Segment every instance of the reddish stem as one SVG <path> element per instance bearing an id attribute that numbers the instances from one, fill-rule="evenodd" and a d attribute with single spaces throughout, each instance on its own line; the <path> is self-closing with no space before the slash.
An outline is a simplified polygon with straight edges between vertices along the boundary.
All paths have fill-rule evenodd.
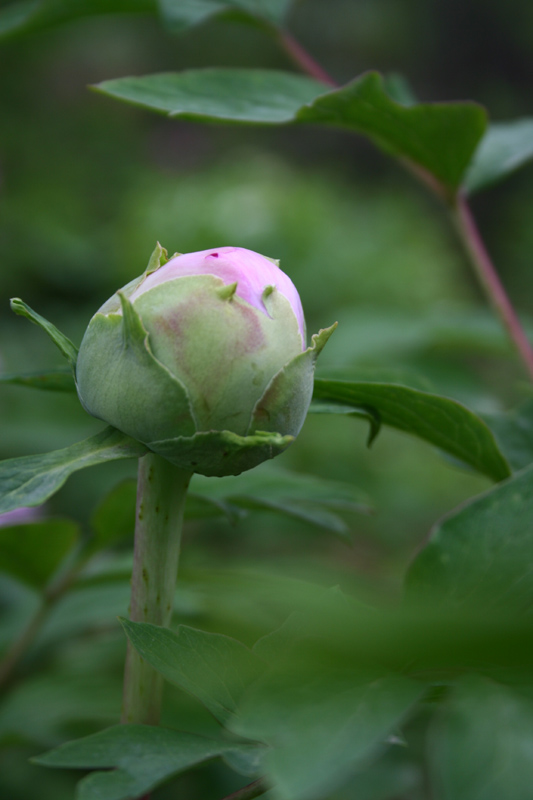
<path id="1" fill-rule="evenodd" d="M 295 63 L 308 75 L 323 83 L 332 87 L 338 87 L 337 83 L 323 68 L 302 46 L 288 31 L 281 29 L 276 29 L 279 40 L 287 53 Z"/>
<path id="2" fill-rule="evenodd" d="M 493 307 L 503 323 L 520 356 L 529 376 L 533 381 L 533 349 L 522 326 L 515 310 L 502 284 L 479 232 L 466 198 L 460 194 L 452 211 L 452 215 L 463 244 L 469 256 L 477 276 Z"/>

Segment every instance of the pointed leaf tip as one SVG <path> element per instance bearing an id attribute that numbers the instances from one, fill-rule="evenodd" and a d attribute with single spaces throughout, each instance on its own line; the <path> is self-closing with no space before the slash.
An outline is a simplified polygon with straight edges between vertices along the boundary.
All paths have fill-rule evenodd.
<path id="1" fill-rule="evenodd" d="M 216 291 L 220 299 L 225 300 L 230 300 L 234 297 L 238 284 L 239 283 L 235 282 L 230 284 L 225 285 L 218 289 Z"/>
<path id="2" fill-rule="evenodd" d="M 10 301 L 10 307 L 15 314 L 22 316 L 34 323 L 44 331 L 58 348 L 69 364 L 75 375 L 78 350 L 72 342 L 51 323 L 31 308 L 19 298 L 12 298 Z"/>

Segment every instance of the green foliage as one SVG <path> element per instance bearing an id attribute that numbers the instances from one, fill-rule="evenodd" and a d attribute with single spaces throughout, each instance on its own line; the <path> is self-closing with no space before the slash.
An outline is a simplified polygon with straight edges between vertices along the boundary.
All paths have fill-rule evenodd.
<path id="1" fill-rule="evenodd" d="M 231 12 L 240 12 L 239 19 L 252 20 L 267 22 L 271 24 L 282 24 L 292 0 L 158 0 L 163 21 L 172 32 L 180 33 L 192 26 L 201 23 L 214 16 Z"/>
<path id="2" fill-rule="evenodd" d="M 11 299 L 11 309 L 18 315 L 25 317 L 38 326 L 47 334 L 60 351 L 67 361 L 73 372 L 75 372 L 78 352 L 72 342 L 53 325 L 18 298 Z"/>
<path id="3" fill-rule="evenodd" d="M 501 180 L 529 162 L 533 157 L 533 119 L 527 118 L 505 123 L 494 123 L 489 127 L 476 152 L 469 168 L 464 184 L 467 192 L 474 193 Z"/>
<path id="4" fill-rule="evenodd" d="M 80 768 L 116 768 L 112 771 L 95 772 L 81 781 L 77 794 L 78 800 L 128 800 L 152 790 L 171 777 L 204 761 L 233 752 L 248 751 L 251 745 L 235 743 L 222 739 L 210 739 L 193 734 L 140 725 L 123 725 L 110 728 L 83 739 L 65 744 L 52 751 L 34 759 L 35 763 L 53 767 Z"/>
<path id="5" fill-rule="evenodd" d="M 495 488 L 452 513 L 433 529 L 429 542 L 410 568 L 407 579 L 408 597 L 417 604 L 435 603 L 439 607 L 455 610 L 465 606 L 495 613 L 527 613 L 531 607 L 533 596 L 533 587 L 530 565 L 527 555 L 532 547 L 533 525 L 533 467 L 529 466 Z"/>
<path id="6" fill-rule="evenodd" d="M 0 528 L 0 570 L 9 574 L 37 589 L 43 589 L 74 545 L 79 535 L 77 527 L 71 520 L 51 519 L 32 523 Z"/>
<path id="7" fill-rule="evenodd" d="M 438 797 L 447 800 L 495 800 L 504 796 L 510 800 L 526 800 L 530 796 L 533 777 L 533 765 L 530 755 L 532 744 L 533 705 L 531 700 L 498 683 L 475 676 L 469 676 L 460 680 L 435 721 L 430 740 L 430 766 Z"/>
<path id="8" fill-rule="evenodd" d="M 0 383 L 24 386 L 30 388 L 34 388 L 51 391 L 67 392 L 68 393 L 76 392 L 76 389 L 71 370 L 57 370 L 55 371 L 40 372 L 17 374 L 8 374 L 0 375 Z"/>
<path id="9" fill-rule="evenodd" d="M 146 448 L 115 429 L 109 427 L 99 434 L 69 447 L 49 453 L 7 460 L 0 464 L 0 514 L 24 506 L 40 505 L 61 487 L 72 473 L 90 466 L 113 460 L 138 457 L 146 453 Z"/>
<path id="10" fill-rule="evenodd" d="M 498 448 L 493 435 L 487 425 L 477 416 L 456 401 L 396 384 L 345 381 L 317 379 L 315 383 L 314 397 L 317 402 L 315 409 L 320 412 L 347 414 L 354 414 L 353 409 L 370 409 L 383 424 L 389 425 L 425 440 L 497 481 L 508 477 L 510 473 L 509 466 Z"/>
<path id="11" fill-rule="evenodd" d="M 318 82 L 288 73 L 254 70 L 205 69 L 198 71 L 117 79 L 98 84 L 96 89 L 112 97 L 165 113 L 175 118 L 261 124 L 276 124 L 294 122 L 318 124 L 346 129 L 368 136 L 378 147 L 395 156 L 406 159 L 427 171 L 441 183 L 445 190 L 452 192 L 458 188 L 486 126 L 486 116 L 482 108 L 473 104 L 422 104 L 406 107 L 390 99 L 384 91 L 382 77 L 377 73 L 367 73 L 341 89 L 327 92 Z"/>

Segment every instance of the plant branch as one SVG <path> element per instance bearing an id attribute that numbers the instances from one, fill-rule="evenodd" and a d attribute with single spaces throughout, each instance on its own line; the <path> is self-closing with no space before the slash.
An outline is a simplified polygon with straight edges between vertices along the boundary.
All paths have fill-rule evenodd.
<path id="1" fill-rule="evenodd" d="M 492 306 L 500 318 L 520 356 L 529 376 L 533 381 L 533 349 L 520 322 L 517 314 L 509 298 L 494 266 L 476 224 L 467 201 L 464 195 L 459 195 L 456 203 L 452 209 L 452 218 L 462 243 L 469 257 L 478 278 Z"/>
<path id="2" fill-rule="evenodd" d="M 168 626 L 172 615 L 180 547 L 181 533 L 186 494 L 191 475 L 179 469 L 163 458 L 155 454 L 149 454 L 139 459 L 134 557 L 131 590 L 130 619 L 136 622 L 147 622 L 161 626 Z M 128 641 L 124 680 L 122 722 L 157 725 L 159 721 L 163 687 L 163 679 L 137 652 Z"/>
<path id="3" fill-rule="evenodd" d="M 265 783 L 263 778 L 260 778 L 222 799 L 225 800 L 252 800 L 266 793 L 269 788 Z"/>
<path id="4" fill-rule="evenodd" d="M 277 37 L 283 48 L 292 60 L 300 69 L 311 77 L 334 88 L 339 87 L 336 82 L 326 71 L 305 49 L 289 32 L 281 28 L 274 28 Z"/>

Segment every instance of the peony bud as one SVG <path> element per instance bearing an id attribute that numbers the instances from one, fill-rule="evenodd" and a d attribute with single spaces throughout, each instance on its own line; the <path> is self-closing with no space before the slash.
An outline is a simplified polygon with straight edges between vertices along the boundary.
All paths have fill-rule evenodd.
<path id="1" fill-rule="evenodd" d="M 167 262 L 165 251 L 158 246 L 145 273 L 111 297 L 90 321 L 79 351 L 76 372 L 79 397 L 86 410 L 148 446 L 182 468 L 210 475 L 235 474 L 283 450 L 300 431 L 311 400 L 315 359 L 333 331 L 333 327 L 314 336 L 312 346 L 306 350 L 304 317 L 297 289 L 275 262 L 247 249 L 226 247 L 176 256 Z"/>

